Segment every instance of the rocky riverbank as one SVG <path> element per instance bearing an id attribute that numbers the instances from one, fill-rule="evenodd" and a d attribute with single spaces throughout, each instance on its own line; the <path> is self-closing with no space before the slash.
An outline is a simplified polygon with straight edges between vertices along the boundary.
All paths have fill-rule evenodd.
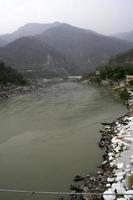
<path id="1" fill-rule="evenodd" d="M 102 165 L 98 166 L 98 170 L 96 175 L 86 175 L 86 177 L 76 176 L 74 180 L 75 184 L 71 186 L 71 191 L 76 193 L 81 192 L 82 194 L 79 198 L 79 196 L 72 195 L 71 199 L 94 200 L 96 199 L 99 200 L 103 199 L 108 200 L 118 200 L 130 199 L 133 195 L 126 195 L 129 193 L 133 193 L 132 187 L 133 183 L 132 177 L 133 177 L 133 154 L 132 150 L 133 150 L 132 144 L 133 140 L 133 112 L 129 112 L 129 113 L 122 117 L 110 123 L 103 123 L 103 130 L 100 130 L 101 138 L 98 144 L 100 149 L 105 150 L 103 156 L 103 160 Z M 85 193 L 98 193 L 100 194 L 89 195 Z M 130 180 L 130 186 L 129 183 L 129 178 Z"/>
<path id="2" fill-rule="evenodd" d="M 36 81 L 37 82 L 32 82 L 29 84 L 23 86 L 22 84 L 22 86 L 10 85 L 12 84 L 4 86 L 2 84 L 0 87 L 0 99 L 4 98 L 8 98 L 13 96 L 22 95 L 30 93 L 32 93 L 43 88 L 43 83 L 38 82 Z"/>

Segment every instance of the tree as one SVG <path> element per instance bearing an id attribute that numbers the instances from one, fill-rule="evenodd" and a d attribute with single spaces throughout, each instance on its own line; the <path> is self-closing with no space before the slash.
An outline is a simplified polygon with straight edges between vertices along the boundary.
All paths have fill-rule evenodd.
<path id="1" fill-rule="evenodd" d="M 22 75 L 23 74 L 18 73 L 17 70 L 14 69 L 5 65 L 3 62 L 0 62 L 0 82 L 1 84 L 5 84 L 10 83 L 18 85 L 23 85 L 27 83 L 27 82 Z"/>

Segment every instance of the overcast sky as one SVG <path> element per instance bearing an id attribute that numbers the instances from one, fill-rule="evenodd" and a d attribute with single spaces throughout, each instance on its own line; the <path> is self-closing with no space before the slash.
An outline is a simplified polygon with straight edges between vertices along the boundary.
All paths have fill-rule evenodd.
<path id="1" fill-rule="evenodd" d="M 107 35 L 115 33 L 128 31 L 133 29 L 133 0 L 0 0 L 0 34 L 11 32 L 15 30 L 26 23 L 30 22 L 47 23 L 56 21 L 65 22 L 77 26 L 90 29 Z"/>

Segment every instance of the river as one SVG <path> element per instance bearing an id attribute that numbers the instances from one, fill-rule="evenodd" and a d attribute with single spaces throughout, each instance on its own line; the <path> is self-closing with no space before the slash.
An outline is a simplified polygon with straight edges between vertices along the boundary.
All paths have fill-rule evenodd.
<path id="1" fill-rule="evenodd" d="M 1 100 L 0 103 L 0 188 L 28 190 L 51 191 L 69 191 L 69 187 L 75 175 L 83 175 L 96 172 L 96 167 L 102 162 L 102 151 L 98 148 L 97 143 L 100 137 L 99 129 L 101 129 L 100 123 L 103 122 L 110 121 L 122 115 L 127 111 L 118 98 L 114 97 L 109 90 L 106 89 L 73 82 L 56 82 L 47 84 L 42 90 L 35 93 L 26 95 L 13 97 L 6 100 Z M 20 194 L 0 193 L 0 200 L 13 200 L 32 199 L 47 200 L 56 199 L 55 197 L 39 195 L 28 196 Z"/>

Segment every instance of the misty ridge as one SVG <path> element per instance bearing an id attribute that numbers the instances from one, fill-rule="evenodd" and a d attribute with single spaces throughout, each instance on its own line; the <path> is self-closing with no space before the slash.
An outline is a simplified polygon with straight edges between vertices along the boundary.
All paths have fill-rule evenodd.
<path id="1" fill-rule="evenodd" d="M 65 23 L 56 22 L 47 24 L 33 23 L 29 23 L 20 28 L 16 31 L 12 33 L 3 35 L 0 36 L 0 60 L 11 66 L 19 71 L 24 73 L 27 77 L 59 77 L 73 75 L 84 75 L 95 71 L 98 66 L 104 64 L 112 57 L 116 55 L 127 51 L 133 48 L 133 32 L 128 33 L 124 34 L 120 34 L 111 36 L 105 36 L 96 32 L 91 30 L 78 28 Z"/>

